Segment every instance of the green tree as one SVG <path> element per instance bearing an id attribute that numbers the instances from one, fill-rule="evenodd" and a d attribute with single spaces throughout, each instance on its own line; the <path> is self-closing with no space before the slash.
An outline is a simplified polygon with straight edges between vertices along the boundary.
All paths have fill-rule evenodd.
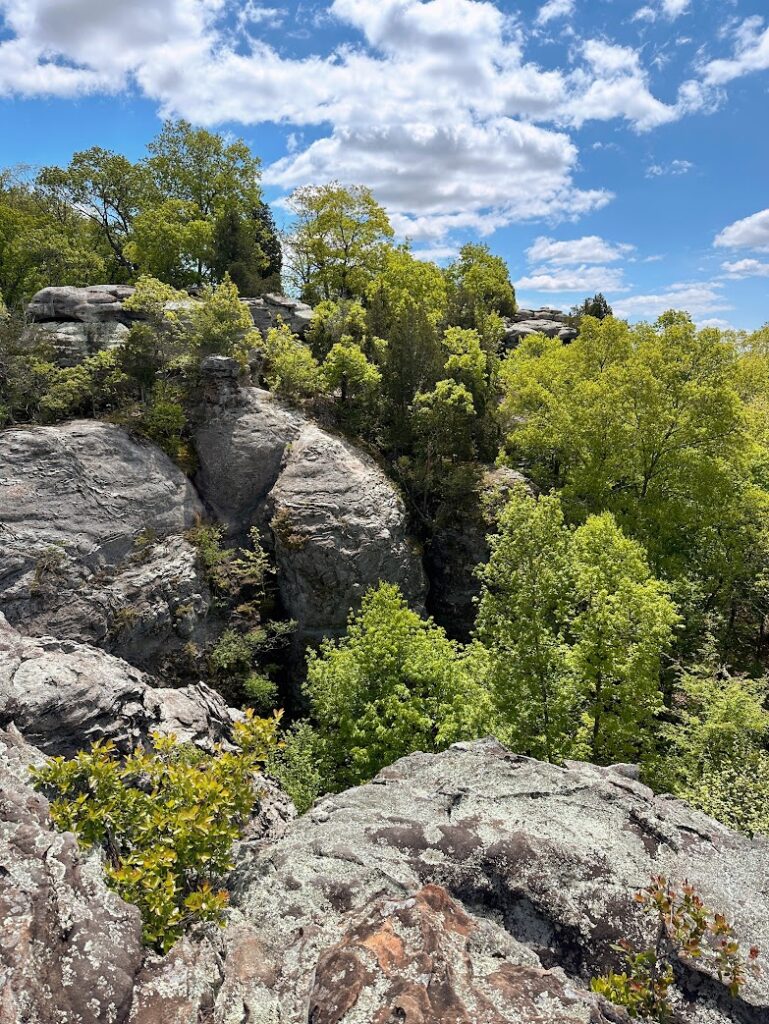
<path id="1" fill-rule="evenodd" d="M 322 392 L 324 384 L 320 366 L 309 348 L 300 341 L 284 323 L 269 330 L 264 345 L 264 350 L 266 357 L 265 379 L 270 389 L 281 395 L 290 399 L 310 398 Z"/>
<path id="2" fill-rule="evenodd" d="M 650 746 L 655 714 L 662 708 L 661 657 L 670 644 L 678 615 L 663 586 L 652 577 L 642 547 L 622 534 L 610 513 L 591 517 L 576 531 L 567 527 L 557 495 L 535 499 L 519 488 L 500 514 L 498 535 L 491 538 L 492 552 L 489 563 L 479 570 L 483 586 L 476 631 L 491 653 L 491 679 L 513 748 L 553 761 L 568 756 L 588 757 L 599 763 L 635 758 Z"/>
<path id="3" fill-rule="evenodd" d="M 140 268 L 143 274 L 151 275 L 178 289 L 202 281 L 203 269 L 210 262 L 214 223 L 202 215 L 196 204 L 178 199 L 168 199 L 138 213 L 133 222 L 131 239 L 125 244 L 125 251 L 135 267 Z"/>
<path id="4" fill-rule="evenodd" d="M 338 641 L 324 641 L 318 653 L 310 652 L 305 690 L 321 745 L 327 787 L 336 791 L 368 780 L 384 767 L 413 750 L 440 750 L 459 739 L 480 736 L 491 729 L 490 703 L 471 653 L 465 652 L 431 621 L 411 612 L 396 585 L 382 584 L 365 596 L 360 612 L 351 616 L 346 636 Z"/>
<path id="5" fill-rule="evenodd" d="M 237 287 L 226 274 L 223 280 L 217 287 L 210 287 L 204 292 L 203 301 L 193 307 L 191 336 L 194 347 L 203 356 L 213 354 L 233 356 L 261 345 L 261 337 L 255 329 L 249 309 L 240 299 Z"/>
<path id="6" fill-rule="evenodd" d="M 326 185 L 301 187 L 289 199 L 289 207 L 295 219 L 288 241 L 289 270 L 304 299 L 313 304 L 323 300 L 349 299 L 363 296 L 367 286 L 382 266 L 389 240 L 393 237 L 393 230 L 384 210 L 375 200 L 370 190 L 362 186 L 345 187 L 335 181 Z"/>
<path id="7" fill-rule="evenodd" d="M 583 317 L 591 317 L 600 320 L 613 316 L 613 312 L 612 308 L 602 293 L 597 293 L 591 298 L 586 298 L 581 305 L 574 306 L 571 311 L 571 316 L 579 324 Z"/>
<path id="8" fill-rule="evenodd" d="M 514 315 L 516 308 L 515 292 L 510 280 L 507 266 L 502 258 L 492 255 L 487 245 L 467 244 L 461 248 L 459 256 L 445 271 L 449 287 L 451 310 L 450 317 L 452 323 L 467 328 L 474 328 L 484 333 L 489 316 L 501 317 Z"/>
<path id="9" fill-rule="evenodd" d="M 325 390 L 335 398 L 340 422 L 350 429 L 359 431 L 371 426 L 376 421 L 381 387 L 381 374 L 378 368 L 369 361 L 360 346 L 349 337 L 343 336 L 341 340 L 334 344 L 322 364 L 321 371 Z"/>

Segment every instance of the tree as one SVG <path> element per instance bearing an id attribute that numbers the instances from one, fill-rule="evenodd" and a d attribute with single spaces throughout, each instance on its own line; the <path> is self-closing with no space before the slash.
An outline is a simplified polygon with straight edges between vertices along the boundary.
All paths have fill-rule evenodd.
<path id="1" fill-rule="evenodd" d="M 300 341 L 284 323 L 269 330 L 264 345 L 264 350 L 266 358 L 265 379 L 270 389 L 283 396 L 292 399 L 310 398 L 322 392 L 324 383 L 320 366 L 309 348 Z"/>
<path id="2" fill-rule="evenodd" d="M 368 284 L 382 267 L 388 242 L 393 236 L 393 230 L 384 210 L 375 200 L 370 190 L 362 186 L 346 187 L 336 182 L 319 186 L 305 186 L 296 190 L 289 199 L 288 205 L 296 220 L 288 239 L 289 270 L 304 299 L 313 304 L 325 300 L 349 299 L 363 296 Z"/>
<path id="3" fill-rule="evenodd" d="M 491 538 L 492 552 L 488 565 L 479 570 L 483 586 L 477 623 L 478 635 L 492 653 L 492 683 L 515 750 L 553 760 L 580 755 L 602 764 L 638 757 L 650 743 L 654 716 L 661 708 L 661 655 L 669 647 L 678 615 L 663 586 L 651 576 L 642 547 L 622 534 L 610 513 L 591 517 L 575 531 L 566 525 L 559 499 L 554 494 L 536 500 L 520 488 L 511 498 L 499 519 L 499 535 Z"/>
<path id="4" fill-rule="evenodd" d="M 396 585 L 383 583 L 365 596 L 359 613 L 351 615 L 346 636 L 337 641 L 325 640 L 317 653 L 310 652 L 305 690 L 321 745 L 328 787 L 336 791 L 368 780 L 384 767 L 411 750 L 437 751 L 460 739 L 478 737 L 491 729 L 490 703 L 472 654 L 463 650 L 429 619 L 423 619 L 409 609 Z"/>
<path id="5" fill-rule="evenodd" d="M 212 354 L 232 356 L 261 344 L 261 337 L 255 329 L 248 307 L 240 301 L 238 288 L 226 274 L 223 280 L 217 287 L 211 287 L 206 290 L 201 303 L 192 308 L 192 343 L 202 356 Z"/>
<path id="6" fill-rule="evenodd" d="M 125 251 L 135 267 L 140 268 L 145 275 L 150 275 L 176 288 L 181 288 L 202 281 L 202 268 L 210 263 L 213 238 L 213 223 L 202 215 L 196 204 L 178 199 L 169 199 L 138 214 L 133 221 L 131 239 L 125 244 Z"/>
<path id="7" fill-rule="evenodd" d="M 591 317 L 600 320 L 613 316 L 613 310 L 605 298 L 602 293 L 597 293 L 591 298 L 586 298 L 581 305 L 572 307 L 571 315 L 579 323 L 583 317 Z"/>
<path id="8" fill-rule="evenodd" d="M 349 337 L 345 336 L 333 346 L 323 362 L 321 371 L 326 390 L 336 397 L 340 422 L 349 429 L 361 430 L 373 423 L 377 417 L 381 385 L 381 373 L 366 357 L 360 346 Z"/>
<path id="9" fill-rule="evenodd" d="M 267 205 L 261 202 L 254 212 L 241 209 L 230 203 L 218 215 L 213 229 L 211 267 L 214 278 L 219 281 L 228 273 L 243 295 L 257 295 L 270 288 L 279 290 L 282 256 L 272 216 Z"/>
<path id="10" fill-rule="evenodd" d="M 516 310 L 515 292 L 509 278 L 509 271 L 503 259 L 492 255 L 487 245 L 467 244 L 460 249 L 459 257 L 445 271 L 450 290 L 451 322 L 462 327 L 479 329 L 483 334 L 488 318 L 493 315 L 497 317 L 512 316 Z"/>

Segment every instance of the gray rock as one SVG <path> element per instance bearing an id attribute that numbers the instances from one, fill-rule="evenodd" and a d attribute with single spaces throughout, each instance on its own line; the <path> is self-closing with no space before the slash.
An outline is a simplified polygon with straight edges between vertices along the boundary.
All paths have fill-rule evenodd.
<path id="1" fill-rule="evenodd" d="M 99 857 L 81 852 L 73 835 L 54 832 L 49 825 L 47 801 L 31 789 L 28 767 L 41 760 L 38 752 L 26 745 L 17 731 L 0 731 L 0 1020 L 9 1024 L 101 1024 L 125 1022 L 132 1001 L 135 977 L 144 959 L 139 911 L 123 902 L 105 886 Z"/>
<path id="2" fill-rule="evenodd" d="M 76 421 L 56 426 L 6 429 L 0 436 L 0 608 L 13 624 L 23 623 L 26 632 L 96 642 L 143 665 L 154 663 L 158 654 L 194 639 L 208 610 L 209 596 L 205 582 L 199 575 L 193 550 L 179 535 L 203 513 L 203 507 L 183 473 L 156 447 L 134 440 L 121 428 L 94 421 Z"/>
<path id="3" fill-rule="evenodd" d="M 35 294 L 27 307 L 26 313 L 28 320 L 35 322 L 57 321 L 62 322 L 102 323 L 111 321 L 128 324 L 141 317 L 123 308 L 123 302 L 134 293 L 135 288 L 125 285 L 97 285 L 81 288 L 70 286 L 48 287 Z"/>
<path id="4" fill-rule="evenodd" d="M 22 342 L 27 345 L 51 346 L 54 362 L 60 367 L 74 367 L 99 351 L 112 349 L 120 346 L 129 335 L 129 328 L 123 323 L 115 321 L 105 322 L 55 322 L 33 323 L 25 329 L 22 335 Z"/>
<path id="5" fill-rule="evenodd" d="M 424 598 L 424 578 L 420 560 L 407 537 L 405 508 L 393 485 L 370 457 L 321 429 L 265 391 L 244 387 L 236 397 L 228 384 L 224 399 L 218 402 L 206 384 L 208 400 L 195 436 L 200 469 L 196 479 L 198 490 L 218 519 L 226 524 L 233 538 L 242 542 L 251 526 L 261 528 L 273 549 L 279 570 L 278 585 L 287 612 L 298 622 L 300 639 L 311 639 L 343 630 L 350 609 L 356 607 L 366 589 L 382 580 L 398 583 L 411 602 L 420 607 Z"/>
<path id="6" fill-rule="evenodd" d="M 205 992 L 206 1004 L 189 1003 L 177 1020 L 193 1021 L 201 1004 L 214 1024 L 269 1020 L 289 1024 L 367 1024 L 392 1020 L 499 1024 L 579 1024 L 628 1021 L 626 1014 L 589 994 L 589 978 L 620 966 L 613 944 L 624 938 L 640 946 L 653 941 L 655 921 L 640 912 L 632 897 L 653 875 L 664 874 L 678 884 L 689 878 L 708 905 L 733 921 L 741 947 L 769 948 L 769 841 L 741 837 L 679 801 L 655 796 L 623 767 L 604 769 L 577 762 L 562 768 L 513 755 L 493 740 L 459 744 L 439 755 L 413 754 L 382 772 L 373 783 L 320 801 L 274 844 L 242 854 L 231 878 L 234 906 L 228 927 L 214 948 L 182 951 L 172 971 L 169 961 L 144 975 L 138 993 L 143 1013 L 135 1024 L 149 1024 L 160 977 L 179 993 Z M 733 998 L 706 960 L 677 963 L 676 1008 L 690 1024 L 758 1024 L 769 1019 L 769 972 L 749 976 L 738 998 Z"/>
<path id="7" fill-rule="evenodd" d="M 210 751 L 217 742 L 227 741 L 236 712 L 229 710 L 219 694 L 202 684 L 176 689 L 158 687 L 154 680 L 130 665 L 94 647 L 51 637 L 32 638 L 20 635 L 0 615 L 0 729 L 13 723 L 32 744 L 47 754 L 70 757 L 97 740 L 112 740 L 121 752 L 129 752 L 138 744 L 146 744 L 151 732 L 174 733 L 181 742 L 190 742 Z"/>
<path id="8" fill-rule="evenodd" d="M 303 336 L 312 319 L 313 313 L 312 307 L 298 300 L 274 293 L 269 293 L 257 298 L 246 298 L 242 300 L 248 307 L 257 329 L 264 335 L 281 320 L 297 335 Z"/>

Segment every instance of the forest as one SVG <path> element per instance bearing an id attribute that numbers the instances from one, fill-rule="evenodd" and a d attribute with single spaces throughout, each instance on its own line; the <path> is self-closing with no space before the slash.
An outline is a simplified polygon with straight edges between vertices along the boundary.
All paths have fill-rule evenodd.
<path id="1" fill-rule="evenodd" d="M 513 348 L 504 345 L 505 321 L 518 307 L 506 263 L 482 243 L 467 243 L 445 267 L 421 260 L 395 235 L 385 210 L 367 188 L 333 183 L 299 188 L 288 201 L 286 230 L 278 231 L 259 184 L 259 164 L 246 145 L 179 121 L 167 123 L 138 163 L 99 147 L 75 154 L 67 167 L 0 171 L 0 424 L 11 427 L 97 417 L 158 445 L 192 478 L 198 463 L 189 420 L 199 397 L 201 360 L 213 355 L 234 359 L 253 382 L 372 456 L 404 496 L 411 531 L 428 559 L 437 539 L 482 516 L 491 554 L 476 570 L 475 622 L 463 629 L 431 609 L 412 608 L 394 583 L 381 582 L 351 610 L 347 632 L 308 649 L 300 666 L 287 657 L 292 625 L 276 609 L 273 565 L 256 532 L 246 547 L 232 546 L 221 525 L 201 521 L 191 535 L 227 626 L 205 653 L 206 680 L 235 706 L 253 709 L 244 749 L 280 781 L 302 811 L 322 795 L 364 783 L 405 753 L 442 750 L 457 741 L 493 735 L 514 752 L 550 762 L 639 763 L 643 780 L 751 836 L 769 832 L 769 328 L 751 334 L 697 326 L 685 310 L 669 310 L 653 323 L 617 320 L 601 295 L 572 310 L 575 341 L 532 335 Z M 24 306 L 41 287 L 104 283 L 136 285 L 125 306 L 141 314 L 122 345 L 95 353 L 73 367 L 58 365 L 45 341 L 26 329 Z M 284 291 L 314 306 L 313 318 L 303 339 L 281 323 L 261 337 L 242 298 Z M 50 767 L 45 784 L 60 788 L 60 821 L 78 824 L 66 800 L 83 784 L 82 771 L 107 770 L 98 750 L 91 765 Z M 516 484 L 479 498 L 480 480 L 493 467 L 515 471 Z M 178 935 L 179 908 L 169 933 L 167 911 L 156 909 L 149 938 L 165 948 Z M 222 767 L 237 805 L 242 766 Z M 138 875 L 119 877 L 128 895 Z"/>

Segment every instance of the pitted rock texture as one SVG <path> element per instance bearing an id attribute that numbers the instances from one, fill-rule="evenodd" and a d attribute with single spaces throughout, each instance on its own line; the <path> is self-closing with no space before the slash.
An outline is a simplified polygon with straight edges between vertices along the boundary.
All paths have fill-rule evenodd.
<path id="1" fill-rule="evenodd" d="M 34 322 L 69 322 L 92 323 L 118 322 L 127 324 L 141 317 L 123 308 L 123 302 L 136 291 L 132 286 L 106 284 L 86 287 L 58 286 L 47 287 L 35 294 L 26 309 L 27 319 Z"/>
<path id="2" fill-rule="evenodd" d="M 234 925 L 257 936 L 263 951 L 262 968 L 275 982 L 238 978 L 239 998 L 252 1016 L 212 1016 L 213 1021 L 250 1020 L 308 1021 L 307 1001 L 331 950 L 340 950 L 377 901 L 413 900 L 424 886 L 439 885 L 472 917 L 493 925 L 505 967 L 509 937 L 535 954 L 543 971 L 562 969 L 569 978 L 568 989 L 585 994 L 590 976 L 621 966 L 612 945 L 623 937 L 639 945 L 652 941 L 653 921 L 638 911 L 632 895 L 660 872 L 678 883 L 689 878 L 710 908 L 724 913 L 734 924 L 743 948 L 769 949 L 769 908 L 765 884 L 769 873 L 769 842 L 741 837 L 678 801 L 655 796 L 625 768 L 605 769 L 574 763 L 562 768 L 512 755 L 493 740 L 455 746 L 440 755 L 412 754 L 381 773 L 373 783 L 321 801 L 272 846 L 240 862 L 234 874 Z M 750 978 L 736 1001 L 706 968 L 694 965 L 681 969 L 681 983 L 694 998 L 680 1007 L 684 1020 L 713 1024 L 728 1021 L 755 1024 L 769 1020 L 769 970 Z M 502 1001 L 502 1021 L 568 1021 L 558 1004 L 551 1015 L 528 1016 Z M 381 988 L 374 993 L 360 991 L 363 1006 L 376 1005 Z M 438 979 L 426 971 L 420 983 L 428 992 Z M 586 1010 L 579 1021 L 601 1020 Z M 235 979 L 225 986 L 231 1000 Z M 368 1020 L 365 1014 L 339 1021 Z"/>
<path id="3" fill-rule="evenodd" d="M 29 741 L 46 754 L 69 757 L 98 740 L 111 740 L 125 754 L 139 744 L 146 744 L 152 731 L 175 734 L 179 740 L 212 750 L 216 743 L 228 740 L 237 712 L 229 710 L 219 694 L 203 684 L 174 689 L 157 686 L 151 678 L 130 665 L 98 649 L 86 645 L 50 637 L 32 638 L 20 635 L 0 615 L 0 729 L 13 723 Z"/>
<path id="4" fill-rule="evenodd" d="M 96 421 L 75 421 L 59 425 L 7 429 L 0 434 L 0 609 L 12 624 L 22 624 L 26 633 L 93 642 L 144 667 L 161 668 L 160 663 L 173 649 L 182 647 L 201 632 L 210 601 L 207 585 L 198 570 L 195 553 L 180 535 L 203 514 L 203 506 L 183 473 L 156 447 L 133 439 L 121 428 Z"/>
<path id="5" fill-rule="evenodd" d="M 7 1024 L 119 1024 L 127 1018 L 133 996 L 134 980 L 144 958 L 139 912 L 106 888 L 98 856 L 81 853 L 73 834 L 53 832 L 48 822 L 48 802 L 29 785 L 29 765 L 40 761 L 40 755 L 25 744 L 18 732 L 0 730 L 0 1021 Z"/>
<path id="6" fill-rule="evenodd" d="M 547 307 L 537 310 L 519 309 L 513 317 L 506 318 L 505 323 L 504 346 L 509 347 L 514 347 L 526 337 L 535 334 L 541 334 L 552 338 L 557 337 L 566 344 L 578 337 L 579 331 L 568 325 L 568 319 L 560 310 Z"/>
<path id="7" fill-rule="evenodd" d="M 200 494 L 234 539 L 243 543 L 251 526 L 259 527 L 275 554 L 281 598 L 289 615 L 298 622 L 299 638 L 306 640 L 343 631 L 350 610 L 358 605 L 366 590 L 381 581 L 396 582 L 413 605 L 422 606 L 426 587 L 420 559 L 407 534 L 405 506 L 394 487 L 374 461 L 348 443 L 326 432 L 267 392 L 249 386 L 233 390 L 231 379 L 217 393 L 215 383 L 223 376 L 218 363 L 214 380 L 204 381 L 205 404 L 195 436 L 200 469 L 195 481 Z"/>

